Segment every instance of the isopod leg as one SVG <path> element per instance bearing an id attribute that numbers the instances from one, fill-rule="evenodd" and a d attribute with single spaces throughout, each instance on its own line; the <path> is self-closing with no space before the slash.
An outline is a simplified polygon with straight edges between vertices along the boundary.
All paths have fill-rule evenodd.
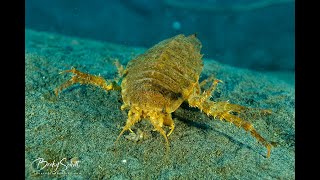
<path id="1" fill-rule="evenodd" d="M 215 116 L 221 120 L 224 120 L 233 124 L 244 129 L 245 130 L 250 132 L 253 137 L 257 139 L 257 141 L 264 145 L 267 149 L 267 153 L 266 157 L 268 158 L 270 157 L 271 149 L 271 144 L 262 137 L 254 128 L 252 124 L 232 114 L 230 114 L 227 110 L 226 112 L 220 113 L 210 113 L 210 115 Z"/>
<path id="2" fill-rule="evenodd" d="M 153 125 L 155 130 L 159 132 L 164 138 L 166 142 L 166 151 L 168 152 L 170 148 L 169 146 L 169 142 L 165 131 L 162 128 L 162 127 L 164 120 L 165 117 L 164 117 L 160 115 L 155 117 L 150 117 L 151 124 Z"/>
<path id="3" fill-rule="evenodd" d="M 174 125 L 174 121 L 172 119 L 171 114 L 167 114 L 169 115 L 166 115 L 164 119 L 164 123 L 163 124 L 167 126 L 169 126 L 170 130 L 168 134 L 167 133 L 167 137 L 169 137 L 173 131 L 175 126 Z"/>
<path id="4" fill-rule="evenodd" d="M 201 95 L 198 95 L 199 99 L 200 98 L 199 100 L 203 102 L 209 99 L 210 99 L 211 96 L 215 89 L 216 89 L 219 82 L 223 82 L 222 81 L 217 79 L 213 80 L 214 79 L 213 76 L 210 76 L 209 78 L 202 81 L 199 85 L 201 87 L 202 87 L 206 84 L 207 84 L 208 81 L 213 81 L 211 85 L 208 89 L 203 91 Z"/>
<path id="5" fill-rule="evenodd" d="M 122 130 L 118 136 L 115 142 L 115 144 L 117 143 L 119 139 L 123 134 L 125 131 L 129 130 L 130 132 L 134 132 L 131 129 L 131 128 L 134 124 L 140 120 L 140 115 L 139 113 L 135 113 L 130 110 L 128 113 L 128 118 L 126 124 L 123 128 Z"/>
<path id="6" fill-rule="evenodd" d="M 188 102 L 190 106 L 199 108 L 200 110 L 204 112 L 209 116 L 220 119 L 220 120 L 224 120 L 244 129 L 244 130 L 249 131 L 254 138 L 255 138 L 267 148 L 267 153 L 266 158 L 270 157 L 271 147 L 272 147 L 270 143 L 263 138 L 254 128 L 252 124 L 232 114 L 232 112 L 236 112 L 238 113 L 244 110 L 246 108 L 245 107 L 227 102 L 214 102 L 209 100 L 208 95 L 205 91 L 203 94 L 191 96 L 188 100 Z M 209 90 L 214 88 L 214 83 L 211 88 Z"/>
<path id="7" fill-rule="evenodd" d="M 213 80 L 214 78 L 215 77 L 211 76 L 209 77 L 206 79 L 205 79 L 201 82 L 199 83 L 201 84 L 199 84 L 201 88 L 208 83 L 208 82 Z"/>
<path id="8" fill-rule="evenodd" d="M 124 68 L 124 66 L 120 63 L 118 59 L 116 59 L 114 63 L 115 67 L 116 66 L 118 73 L 118 78 L 119 78 L 123 77 L 126 73 L 127 72 Z"/>
<path id="9" fill-rule="evenodd" d="M 90 85 L 94 85 L 99 87 L 107 91 L 112 90 L 120 90 L 120 86 L 118 85 L 114 82 L 108 82 L 102 77 L 85 73 L 79 71 L 74 68 L 70 69 L 72 70 L 67 70 L 60 73 L 62 73 L 71 72 L 73 75 L 73 77 L 54 90 L 56 96 L 63 90 L 77 83 Z"/>

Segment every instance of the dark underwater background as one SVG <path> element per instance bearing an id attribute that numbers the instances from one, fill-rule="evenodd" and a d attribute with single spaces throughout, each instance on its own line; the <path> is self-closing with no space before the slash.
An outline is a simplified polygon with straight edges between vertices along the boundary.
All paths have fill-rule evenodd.
<path id="1" fill-rule="evenodd" d="M 203 45 L 204 58 L 216 59 L 221 62 L 234 66 L 267 71 L 277 71 L 281 70 L 294 71 L 295 64 L 294 57 L 295 23 L 294 0 L 89 0 L 56 0 L 52 1 L 34 0 L 27 0 L 26 5 L 26 27 L 36 30 L 53 32 L 63 34 L 132 46 L 139 46 L 148 48 L 162 40 L 181 33 L 188 35 L 196 32 Z"/>
<path id="2" fill-rule="evenodd" d="M 25 179 L 80 179 L 219 179 L 295 179 L 295 62 L 294 58 L 295 42 L 295 0 L 26 0 L 25 47 Z M 159 133 L 152 131 L 153 127 L 148 120 L 143 120 L 132 127 L 133 133 L 125 132 L 115 147 L 115 141 L 128 117 L 128 111 L 119 109 L 123 103 L 121 91 L 106 91 L 95 86 L 73 85 L 55 96 L 54 90 L 73 76 L 69 73 L 60 73 L 73 67 L 81 71 L 111 80 L 117 77 L 117 70 L 113 64 L 116 59 L 125 66 L 130 61 L 157 43 L 178 34 L 188 35 L 196 33 L 202 45 L 204 67 L 200 77 L 200 81 L 211 76 L 224 82 L 219 83 L 210 100 L 217 102 L 226 101 L 248 107 L 248 109 L 235 115 L 251 123 L 260 135 L 273 145 L 270 158 L 266 158 L 266 148 L 243 129 L 227 122 L 210 117 L 196 108 L 183 104 L 172 114 L 175 125 L 175 129 L 169 137 L 170 151 L 166 154 L 164 139 Z M 167 133 L 169 128 L 163 127 Z"/>

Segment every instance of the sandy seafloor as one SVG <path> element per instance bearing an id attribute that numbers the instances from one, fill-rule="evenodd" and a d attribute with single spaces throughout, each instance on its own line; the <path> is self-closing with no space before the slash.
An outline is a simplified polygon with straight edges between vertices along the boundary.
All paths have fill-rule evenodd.
<path id="1" fill-rule="evenodd" d="M 144 120 L 133 128 L 134 131 L 141 130 L 146 134 L 145 138 L 137 142 L 128 140 L 123 135 L 116 147 L 114 143 L 127 119 L 127 111 L 121 111 L 121 93 L 117 91 L 106 92 L 96 87 L 75 85 L 63 91 L 57 99 L 52 90 L 70 78 L 70 74 L 58 74 L 62 71 L 69 69 L 73 66 L 82 71 L 112 79 L 117 75 L 116 69 L 112 63 L 117 58 L 124 65 L 137 55 L 142 53 L 147 49 L 127 47 L 119 45 L 35 31 L 26 29 L 25 71 L 25 179 L 295 179 L 295 102 L 294 75 L 272 76 L 260 73 L 228 66 L 209 59 L 204 59 L 204 68 L 200 80 L 212 75 L 223 81 L 213 95 L 212 100 L 217 101 L 228 101 L 254 108 L 272 109 L 272 114 L 264 116 L 257 109 L 252 109 L 240 116 L 251 122 L 259 133 L 275 146 L 272 150 L 270 158 L 265 158 L 266 152 L 265 147 L 256 141 L 250 134 L 242 129 L 228 123 L 213 119 L 196 109 L 183 105 L 174 113 L 175 129 L 169 138 L 170 144 L 170 153 L 166 157 L 165 152 L 164 138 L 158 133 L 152 131 L 152 127 L 149 122 Z M 51 164 L 40 163 L 38 157 Z M 50 168 L 53 161 L 57 165 Z M 72 160 L 74 166 L 69 166 Z M 68 169 L 64 166 L 69 164 Z"/>

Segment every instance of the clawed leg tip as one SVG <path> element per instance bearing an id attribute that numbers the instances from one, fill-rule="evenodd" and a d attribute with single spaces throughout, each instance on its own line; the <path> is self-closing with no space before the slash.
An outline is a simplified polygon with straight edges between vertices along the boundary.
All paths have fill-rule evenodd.
<path id="1" fill-rule="evenodd" d="M 56 97 L 58 97 L 59 93 L 60 92 L 56 89 L 53 91 Z"/>
<path id="2" fill-rule="evenodd" d="M 268 154 L 267 153 L 266 158 L 270 158 L 270 154 Z"/>
<path id="3" fill-rule="evenodd" d="M 267 146 L 267 151 L 266 158 L 269 158 L 271 154 L 271 150 L 272 146 L 270 145 Z"/>

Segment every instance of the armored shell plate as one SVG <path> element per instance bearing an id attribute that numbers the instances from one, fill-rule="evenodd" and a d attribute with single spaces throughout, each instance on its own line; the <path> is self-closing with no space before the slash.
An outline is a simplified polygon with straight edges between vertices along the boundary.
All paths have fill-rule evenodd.
<path id="1" fill-rule="evenodd" d="M 127 73 L 121 85 L 124 103 L 130 106 L 134 105 L 141 108 L 162 109 L 169 113 L 175 111 L 180 106 L 183 101 L 187 99 L 194 87 L 197 83 L 203 67 L 202 56 L 200 53 L 201 45 L 200 41 L 193 35 L 186 37 L 183 35 L 179 35 L 162 41 L 151 48 L 141 55 L 130 61 L 127 66 Z"/>

